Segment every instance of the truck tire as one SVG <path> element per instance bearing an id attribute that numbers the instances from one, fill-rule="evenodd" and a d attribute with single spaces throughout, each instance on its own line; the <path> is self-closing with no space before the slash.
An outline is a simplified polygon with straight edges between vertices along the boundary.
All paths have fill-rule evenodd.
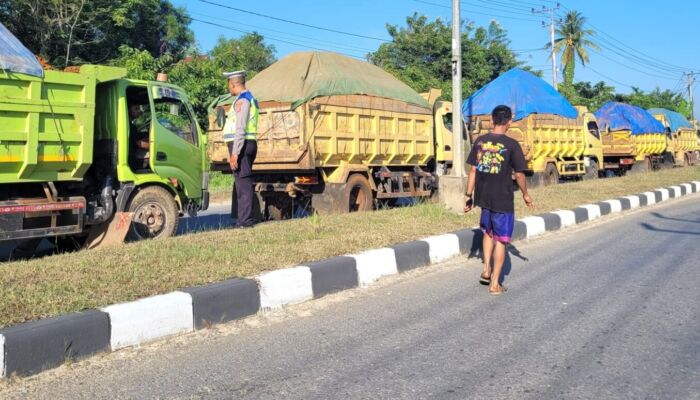
<path id="1" fill-rule="evenodd" d="M 276 193 L 273 195 L 264 197 L 265 210 L 266 212 L 265 219 L 272 220 L 281 220 L 290 219 L 293 214 L 293 202 L 291 197 L 285 193 L 280 194 Z"/>
<path id="2" fill-rule="evenodd" d="M 544 174 L 540 172 L 535 172 L 537 173 L 534 173 L 530 176 L 526 176 L 526 183 L 529 188 L 534 188 L 544 186 Z"/>
<path id="3" fill-rule="evenodd" d="M 128 211 L 134 213 L 132 223 L 127 234 L 127 240 L 131 242 L 146 239 L 164 239 L 174 235 L 177 229 L 179 216 L 178 207 L 171 193 L 167 190 L 158 186 L 151 186 L 138 191 L 132 198 L 128 207 Z"/>
<path id="4" fill-rule="evenodd" d="M 367 211 L 371 210 L 373 205 L 373 197 L 371 188 L 369 182 L 366 177 L 360 174 L 352 174 L 348 179 L 345 186 L 343 199 L 344 197 L 348 212 Z"/>
<path id="5" fill-rule="evenodd" d="M 585 168 L 586 172 L 583 177 L 583 180 L 589 180 L 598 179 L 599 177 L 600 172 L 598 164 L 596 160 L 591 159 L 590 162 L 589 166 Z"/>
<path id="6" fill-rule="evenodd" d="M 546 186 L 555 185 L 559 183 L 559 173 L 556 167 L 553 163 L 548 163 L 545 169 L 544 176 L 544 185 Z"/>

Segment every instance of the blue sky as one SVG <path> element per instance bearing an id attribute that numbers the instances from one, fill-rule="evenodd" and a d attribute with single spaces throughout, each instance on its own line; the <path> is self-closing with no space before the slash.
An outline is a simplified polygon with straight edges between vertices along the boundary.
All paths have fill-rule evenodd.
<path id="1" fill-rule="evenodd" d="M 256 31 L 268 38 L 267 42 L 276 46 L 278 59 L 292 52 L 311 48 L 334 51 L 359 57 L 375 49 L 383 42 L 379 39 L 389 40 L 385 24 L 403 25 L 407 16 L 417 11 L 431 18 L 451 19 L 450 0 L 315 0 L 240 2 L 221 0 L 207 0 L 229 6 L 270 16 L 346 32 L 366 37 L 353 36 L 324 31 L 244 13 L 195 0 L 174 0 L 175 4 L 185 7 L 195 19 L 225 26 L 212 26 L 196 20 L 191 25 L 201 50 L 209 51 L 219 36 L 238 37 L 245 31 Z M 598 34 L 595 38 L 602 48 L 599 54 L 591 51 L 589 68 L 577 65 L 576 80 L 604 81 L 622 93 L 628 93 L 633 85 L 648 90 L 658 87 L 686 93 L 681 70 L 700 70 L 700 26 L 697 22 L 700 11 L 700 2 L 684 0 L 666 0 L 661 8 L 660 2 L 624 0 L 561 1 L 560 16 L 570 9 L 581 11 Z M 545 51 L 528 51 L 541 47 L 549 38 L 549 30 L 540 24 L 547 18 L 529 13 L 530 7 L 555 6 L 553 1 L 519 0 L 463 0 L 462 5 L 462 18 L 478 25 L 487 25 L 491 19 L 497 20 L 508 32 L 514 50 L 529 50 L 518 54 L 521 59 L 537 69 L 544 70 L 544 78 L 551 83 L 551 68 Z M 700 101 L 696 101 L 695 114 L 700 116 Z"/>

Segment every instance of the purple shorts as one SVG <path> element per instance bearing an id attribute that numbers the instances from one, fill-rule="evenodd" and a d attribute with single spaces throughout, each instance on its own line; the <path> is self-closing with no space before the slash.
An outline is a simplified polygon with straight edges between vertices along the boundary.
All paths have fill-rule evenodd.
<path id="1" fill-rule="evenodd" d="M 514 212 L 505 213 L 494 211 L 484 208 L 482 208 L 480 223 L 481 230 L 490 237 L 499 242 L 506 244 L 510 243 L 514 227 Z"/>

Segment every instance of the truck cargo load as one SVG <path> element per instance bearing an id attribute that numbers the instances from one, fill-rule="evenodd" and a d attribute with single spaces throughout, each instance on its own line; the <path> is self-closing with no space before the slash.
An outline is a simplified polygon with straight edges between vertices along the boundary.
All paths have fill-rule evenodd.
<path id="1" fill-rule="evenodd" d="M 555 184 L 562 178 L 597 177 L 599 160 L 591 160 L 588 154 L 598 130 L 594 116 L 584 108 L 578 110 L 574 107 L 550 85 L 538 77 L 529 72 L 514 68 L 500 76 L 476 92 L 463 103 L 463 117 L 473 143 L 479 136 L 492 132 L 493 127 L 491 112 L 497 105 L 508 105 L 513 112 L 513 121 L 506 135 L 518 141 L 528 164 L 527 174 L 532 185 L 545 184 Z"/>
<path id="2" fill-rule="evenodd" d="M 700 139 L 698 136 L 698 130 L 680 113 L 661 108 L 654 108 L 647 111 L 662 124 L 666 133 L 666 139 L 668 148 L 669 158 L 677 165 L 682 166 L 693 165 L 700 161 Z"/>
<path id="3" fill-rule="evenodd" d="M 636 171 L 644 171 L 659 167 L 664 161 L 663 155 L 666 150 L 666 141 L 664 137 L 664 127 L 650 114 L 640 107 L 618 102 L 611 101 L 604 104 L 596 111 L 595 115 L 601 129 L 603 142 L 603 152 L 609 159 L 608 164 L 626 164 L 632 157 L 633 159 L 630 169 Z"/>
<path id="4" fill-rule="evenodd" d="M 430 196 L 435 184 L 433 174 L 437 163 L 451 163 L 451 132 L 445 128 L 443 117 L 449 117 L 450 107 L 442 102 L 439 115 L 434 114 L 437 94 L 424 98 L 402 82 L 376 66 L 334 53 L 302 52 L 292 54 L 263 70 L 246 84 L 260 104 L 259 124 L 257 133 L 258 151 L 253 169 L 258 193 L 267 217 L 284 217 L 290 215 L 290 203 L 298 204 L 310 198 L 314 201 L 313 208 L 318 211 L 347 211 L 371 209 L 374 199 L 391 199 L 410 196 Z M 228 148 L 223 141 L 223 122 L 232 100 L 231 96 L 221 96 L 210 105 L 209 153 L 213 169 L 230 173 Z"/>
<path id="5" fill-rule="evenodd" d="M 25 74 L 38 77 L 43 77 L 43 70 L 36 58 L 1 22 L 0 25 L 0 59 L 0 70 Z"/>

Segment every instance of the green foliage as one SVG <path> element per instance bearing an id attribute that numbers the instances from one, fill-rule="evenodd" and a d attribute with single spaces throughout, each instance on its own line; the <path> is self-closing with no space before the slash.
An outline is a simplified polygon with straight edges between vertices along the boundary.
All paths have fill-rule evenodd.
<path id="1" fill-rule="evenodd" d="M 176 7 L 168 0 L 133 0 L 123 1 L 101 0 L 4 0 L 0 6 L 0 20 L 29 49 L 57 67 L 87 63 L 104 63 L 120 56 L 120 46 L 125 46 L 147 52 L 156 57 L 168 53 L 179 59 L 193 43 L 193 34 L 189 27 L 190 19 L 184 9 Z"/>
<path id="2" fill-rule="evenodd" d="M 227 92 L 226 81 L 221 73 L 225 71 L 245 69 L 249 71 L 249 78 L 275 61 L 274 46 L 266 45 L 263 37 L 256 33 L 245 35 L 239 39 L 228 39 L 220 38 L 217 44 L 208 55 L 198 55 L 186 57 L 178 61 L 169 52 L 157 58 L 147 51 L 121 46 L 118 58 L 112 61 L 113 65 L 126 67 L 130 78 L 145 80 L 153 80 L 158 72 L 168 72 L 170 82 L 181 87 L 187 92 L 199 123 L 202 128 L 206 128 L 208 124 L 208 118 L 207 107 L 213 99 Z"/>
<path id="3" fill-rule="evenodd" d="M 387 30 L 393 41 L 381 45 L 378 50 L 368 55 L 369 61 L 391 73 L 418 92 L 424 92 L 431 88 L 442 89 L 444 97 L 449 98 L 452 92 L 451 79 L 452 74 L 451 57 L 451 27 L 440 19 L 429 21 L 427 17 L 416 13 L 406 18 L 406 26 L 387 25 Z M 506 71 L 521 64 L 510 49 L 506 31 L 493 20 L 487 28 L 467 25 L 462 36 L 462 57 L 463 74 L 462 89 L 463 95 L 468 95 Z"/>
<path id="4" fill-rule="evenodd" d="M 626 103 L 638 106 L 645 109 L 654 108 L 664 108 L 681 113 L 688 118 L 690 115 L 690 105 L 684 98 L 682 94 L 668 90 L 662 90 L 658 87 L 652 91 L 646 92 L 638 88 L 634 87 L 630 94 L 619 94 L 615 96 L 615 100 Z"/>
<path id="5" fill-rule="evenodd" d="M 645 109 L 654 108 L 664 108 L 681 113 L 687 117 L 690 115 L 690 107 L 688 103 L 684 98 L 682 94 L 668 90 L 662 90 L 657 88 L 649 92 L 646 92 L 638 88 L 634 88 L 630 94 L 621 94 L 615 93 L 614 87 L 606 85 L 603 81 L 593 84 L 590 82 L 576 82 L 570 88 L 563 84 L 559 86 L 560 92 L 574 105 L 586 105 L 590 111 L 595 111 L 607 101 L 616 101 L 638 106 Z"/>

